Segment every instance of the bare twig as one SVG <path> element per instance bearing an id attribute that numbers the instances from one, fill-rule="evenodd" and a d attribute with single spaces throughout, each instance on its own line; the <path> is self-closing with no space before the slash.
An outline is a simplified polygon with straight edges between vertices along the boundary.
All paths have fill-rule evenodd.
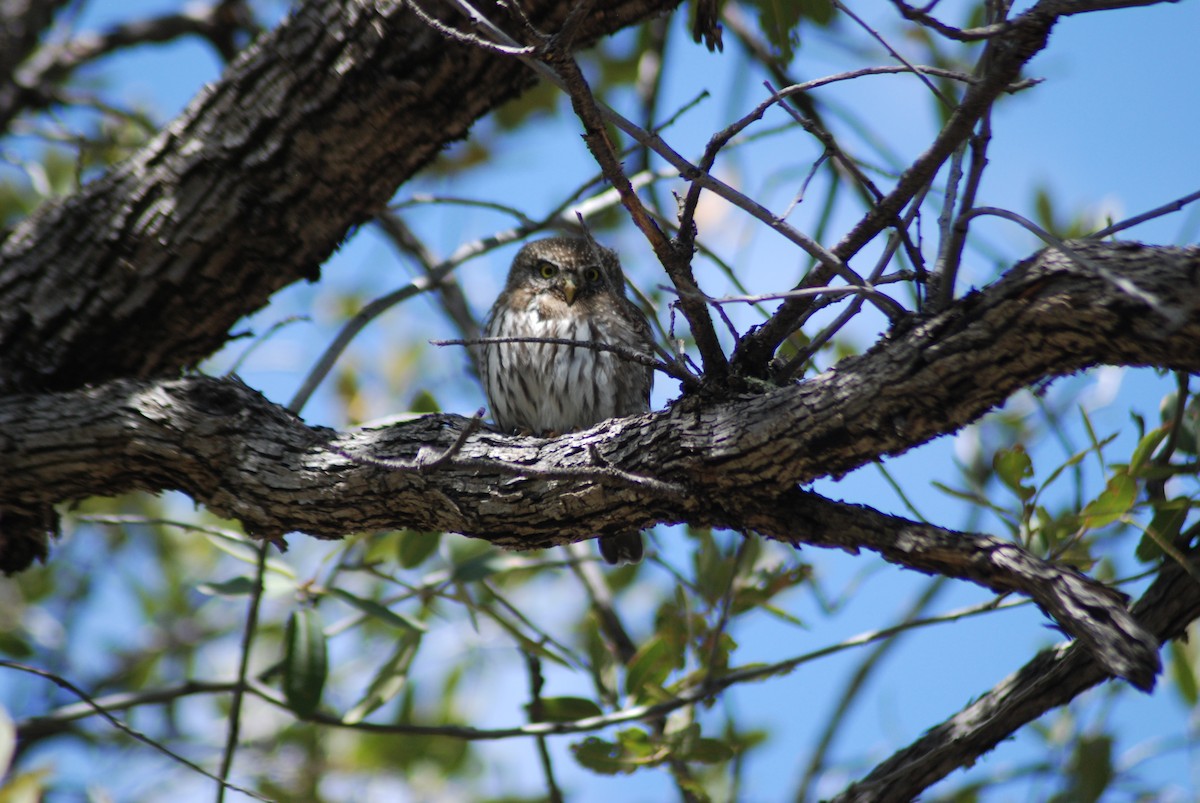
<path id="1" fill-rule="evenodd" d="M 93 711 L 102 717 L 114 727 L 138 741 L 149 746 L 194 771 L 219 783 L 222 789 L 229 788 L 247 795 L 257 800 L 270 800 L 248 789 L 227 782 L 224 778 L 208 771 L 133 728 L 115 717 L 103 705 L 66 679 L 43 669 L 0 658 L 0 666 L 27 673 L 48 680 L 79 698 Z"/>
<path id="2" fill-rule="evenodd" d="M 974 42 L 991 38 L 1004 33 L 1009 29 L 1007 21 L 968 29 L 959 29 L 941 22 L 925 11 L 913 7 L 902 0 L 891 0 L 905 18 L 930 28 L 947 38 L 957 41 L 966 42 Z"/>
<path id="3" fill-rule="evenodd" d="M 249 673 L 250 654 L 257 631 L 259 611 L 264 585 L 267 555 L 270 545 L 264 542 L 254 545 L 258 555 L 253 588 L 247 606 L 247 613 L 240 646 L 240 653 L 237 680 L 232 692 L 225 745 L 219 772 L 219 785 L 216 798 L 217 803 L 222 803 L 227 785 L 227 781 L 238 746 L 240 731 L 240 721 L 244 696 Z"/>
<path id="4" fill-rule="evenodd" d="M 1182 210 L 1186 206 L 1200 199 L 1200 190 L 1158 207 L 1107 227 L 1089 235 L 1085 239 L 1100 239 L 1111 236 L 1121 231 L 1164 215 Z"/>
<path id="5" fill-rule="evenodd" d="M 545 721 L 546 717 L 541 693 L 544 683 L 540 660 L 535 653 L 526 650 L 525 654 L 530 690 L 529 716 L 532 722 Z M 562 803 L 563 797 L 555 779 L 552 760 L 549 751 L 545 734 L 539 734 L 534 737 L 547 787 L 547 800 L 551 803 Z"/>
<path id="6" fill-rule="evenodd" d="M 897 50 L 888 43 L 885 38 L 839 0 L 831 0 L 834 6 L 852 19 L 872 37 L 884 47 L 891 56 L 909 68 L 946 108 L 953 108 L 954 103 L 941 92 L 929 79 L 924 73 L 913 65 Z"/>
<path id="7" fill-rule="evenodd" d="M 1126 277 L 1120 276 L 1089 259 L 1070 247 L 1062 240 L 1026 218 L 1012 211 L 993 207 L 977 207 L 966 212 L 961 217 L 967 219 L 986 215 L 999 217 L 1019 224 L 1062 253 L 1085 272 L 1103 279 L 1155 311 L 1173 325 L 1180 325 L 1183 321 L 1186 314 L 1179 310 L 1167 308 L 1155 295 L 1142 289 Z"/>

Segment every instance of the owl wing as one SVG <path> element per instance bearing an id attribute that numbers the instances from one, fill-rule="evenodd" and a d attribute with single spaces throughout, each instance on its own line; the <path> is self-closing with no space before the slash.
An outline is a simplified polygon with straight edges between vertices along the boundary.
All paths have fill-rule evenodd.
<path id="1" fill-rule="evenodd" d="M 627 378 L 628 382 L 621 400 L 624 415 L 631 415 L 649 410 L 651 392 L 654 376 L 654 368 L 631 362 L 628 366 Z M 638 306 L 625 296 L 617 297 L 617 312 L 626 323 L 628 343 L 624 344 L 653 358 L 654 344 L 652 331 L 647 318 Z"/>

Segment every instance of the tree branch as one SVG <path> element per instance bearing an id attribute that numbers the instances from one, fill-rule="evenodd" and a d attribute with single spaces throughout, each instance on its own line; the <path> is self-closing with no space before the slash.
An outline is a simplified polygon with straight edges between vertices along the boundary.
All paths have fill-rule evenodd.
<path id="1" fill-rule="evenodd" d="M 474 121 L 528 86 L 533 78 L 519 61 L 446 41 L 400 3 L 310 0 L 243 52 L 219 83 L 203 93 L 141 152 L 67 199 L 47 204 L 11 232 L 0 250 L 0 391 L 70 388 L 123 376 L 145 377 L 179 370 L 216 351 L 238 319 L 261 306 L 275 290 L 300 279 L 315 279 L 321 265 L 351 229 L 381 211 L 397 186 L 434 158 L 449 143 L 464 137 Z M 593 14 L 582 20 L 573 41 L 578 47 L 674 5 L 674 0 L 602 0 Z M 552 31 L 571 6 L 563 0 L 536 0 L 525 11 L 539 26 Z"/>
<path id="2" fill-rule="evenodd" d="M 1110 677 L 1080 644 L 1062 645 L 1039 653 L 1029 663 L 967 707 L 879 765 L 869 775 L 834 798 L 835 803 L 913 800 L 924 790 L 957 768 L 968 766 L 1022 726 Z M 1200 587 L 1182 566 L 1169 562 L 1164 564 L 1154 582 L 1133 608 L 1133 615 L 1163 642 L 1181 636 L 1189 623 L 1200 617 Z M 1188 553 L 1189 560 L 1196 561 L 1196 551 Z"/>
<path id="3" fill-rule="evenodd" d="M 1193 301 L 1200 271 L 1200 250 L 1076 242 L 1072 259 L 1049 250 L 1015 268 L 1006 278 L 931 319 L 914 323 L 871 351 L 801 385 L 715 403 L 690 398 L 659 414 L 610 421 L 563 438 L 544 440 L 465 431 L 462 417 L 440 415 L 382 429 L 340 433 L 308 426 L 237 381 L 198 377 L 154 383 L 125 380 L 77 391 L 0 399 L 0 495 L 18 523 L 64 499 L 134 490 L 182 489 L 220 514 L 236 518 L 257 538 L 276 538 L 295 530 L 333 539 L 353 531 L 399 528 L 459 532 L 515 549 L 541 548 L 670 521 L 756 531 L 781 540 L 854 550 L 868 548 L 903 566 L 1026 594 L 1095 653 L 1106 669 L 1148 689 L 1157 669 L 1156 645 L 1125 614 L 1121 602 L 1078 574 L 1044 563 L 1013 544 L 984 536 L 969 537 L 828 501 L 796 490 L 796 485 L 852 469 L 882 454 L 896 454 L 970 422 L 1021 387 L 1100 362 L 1199 369 L 1200 308 Z M 12 571 L 28 561 L 29 546 L 8 526 L 0 535 L 3 568 Z M 1142 291 L 1134 294 L 1079 265 L 1078 253 Z M 1178 313 L 1179 326 L 1167 326 L 1142 300 L 1148 296 Z"/>

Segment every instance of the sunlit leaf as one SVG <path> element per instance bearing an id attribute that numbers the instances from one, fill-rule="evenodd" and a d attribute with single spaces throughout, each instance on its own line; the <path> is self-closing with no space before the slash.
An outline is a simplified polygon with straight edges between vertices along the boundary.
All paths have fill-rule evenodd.
<path id="1" fill-rule="evenodd" d="M 1135 476 L 1141 476 L 1140 472 L 1148 464 L 1156 449 L 1169 433 L 1169 429 L 1165 427 L 1159 427 L 1146 434 L 1139 442 L 1129 460 L 1129 472 Z"/>
<path id="2" fill-rule="evenodd" d="M 1031 459 L 1023 445 L 1017 444 L 1011 448 L 997 450 L 993 457 L 993 467 L 1000 480 L 1023 501 L 1027 501 L 1035 494 L 1035 490 L 1022 482 L 1032 477 L 1034 473 Z"/>
<path id="3" fill-rule="evenodd" d="M 1125 473 L 1119 473 L 1110 478 L 1104 491 L 1094 500 L 1086 505 L 1081 513 L 1085 526 L 1095 529 L 1107 526 L 1129 512 L 1135 502 L 1137 491 L 1137 485 L 1134 479 Z"/>
<path id="4" fill-rule="evenodd" d="M 258 565 L 258 546 L 250 540 L 219 532 L 205 531 L 204 535 L 214 546 L 237 559 L 254 566 Z M 267 570 L 295 580 L 296 576 L 294 569 L 287 564 L 277 559 L 268 557 L 266 564 Z"/>
<path id="5" fill-rule="evenodd" d="M 1164 555 L 1162 545 L 1171 543 L 1181 532 L 1191 506 L 1190 500 L 1185 497 L 1178 497 L 1158 503 L 1154 506 L 1154 515 L 1148 527 L 1148 531 L 1144 534 L 1136 549 L 1136 556 L 1140 561 L 1147 562 L 1157 561 Z"/>
<path id="6" fill-rule="evenodd" d="M 570 722 L 600 716 L 604 713 L 595 702 L 587 698 L 564 696 L 543 698 L 540 701 L 540 717 L 535 721 L 564 722 Z"/>
<path id="7" fill-rule="evenodd" d="M 642 645 L 628 665 L 626 677 L 626 692 L 641 700 L 648 686 L 661 687 L 674 667 L 672 652 L 665 640 L 659 637 L 653 637 Z"/>

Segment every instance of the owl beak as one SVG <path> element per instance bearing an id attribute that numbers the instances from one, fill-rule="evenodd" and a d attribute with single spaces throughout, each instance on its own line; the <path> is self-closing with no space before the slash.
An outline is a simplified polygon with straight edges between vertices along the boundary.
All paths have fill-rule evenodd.
<path id="1" fill-rule="evenodd" d="M 565 275 L 562 286 L 565 298 L 568 305 L 573 305 L 577 291 L 577 286 L 573 278 Z"/>

